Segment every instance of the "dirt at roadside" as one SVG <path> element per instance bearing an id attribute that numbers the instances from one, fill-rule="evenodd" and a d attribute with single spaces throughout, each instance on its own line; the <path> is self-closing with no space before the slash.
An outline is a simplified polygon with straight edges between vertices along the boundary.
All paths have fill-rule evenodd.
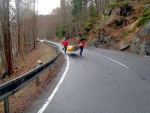
<path id="1" fill-rule="evenodd" d="M 49 69 L 45 70 L 45 72 L 41 74 L 39 80 L 40 80 L 40 84 L 38 87 L 35 80 L 30 83 L 22 89 L 13 95 L 9 97 L 9 105 L 10 113 L 22 113 L 40 96 L 43 91 L 51 82 L 52 78 L 56 76 L 59 71 L 63 66 L 64 60 L 65 62 L 63 55 L 60 55 L 56 61 Z M 39 43 L 36 49 L 32 51 L 32 52 L 25 56 L 25 59 L 15 63 L 15 68 L 16 68 L 15 72 L 11 77 L 7 78 L 2 82 L 1 80 L 0 82 L 1 84 L 5 82 L 15 78 L 27 72 L 32 69 L 36 66 L 40 66 L 39 65 L 36 61 L 40 60 L 43 62 L 45 62 L 49 60 L 56 55 L 55 50 L 50 46 L 46 45 L 42 43 Z M 0 102 L 0 113 L 4 113 L 4 109 L 3 102 Z"/>

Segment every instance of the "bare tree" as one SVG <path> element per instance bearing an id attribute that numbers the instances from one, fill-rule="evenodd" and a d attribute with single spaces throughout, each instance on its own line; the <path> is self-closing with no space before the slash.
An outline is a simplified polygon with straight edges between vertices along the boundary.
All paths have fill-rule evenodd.
<path id="1" fill-rule="evenodd" d="M 16 56 L 23 58 L 23 55 L 35 48 L 36 44 L 36 21 L 35 4 L 35 0 L 16 0 L 14 1 L 15 5 L 15 7 L 13 3 L 12 5 L 10 0 L 0 0 L 0 19 L 1 29 L 2 33 L 0 32 L 2 35 L 2 39 L 0 39 L 0 48 L 2 63 L 6 65 L 6 70 L 10 76 L 13 72 L 13 64 L 12 59 L 18 60 L 16 58 Z M 4 54 L 1 53 L 3 52 Z"/>
<path id="2" fill-rule="evenodd" d="M 7 0 L 2 0 L 1 9 L 2 14 L 1 15 L 2 18 L 1 19 L 2 30 L 4 45 L 4 49 L 6 61 L 6 66 L 8 74 L 11 75 L 13 73 L 12 60 L 12 56 L 11 52 L 12 54 L 11 44 L 11 40 L 10 29 L 9 14 L 9 2 L 11 1 Z"/>
<path id="3" fill-rule="evenodd" d="M 16 15 L 17 19 L 16 18 L 17 22 L 16 20 L 17 24 L 17 36 L 18 42 L 17 45 L 18 43 L 17 54 L 18 56 L 22 56 L 23 57 L 22 51 L 21 48 L 21 42 L 20 29 L 20 16 L 19 9 L 21 0 L 15 0 L 16 9 L 16 13 L 17 17 Z"/>
<path id="4" fill-rule="evenodd" d="M 34 2 L 33 5 L 33 32 L 32 30 L 33 34 L 33 47 L 35 50 L 36 42 L 35 34 L 36 32 L 36 28 L 35 24 L 36 20 L 35 9 L 35 0 L 32 2 Z"/>

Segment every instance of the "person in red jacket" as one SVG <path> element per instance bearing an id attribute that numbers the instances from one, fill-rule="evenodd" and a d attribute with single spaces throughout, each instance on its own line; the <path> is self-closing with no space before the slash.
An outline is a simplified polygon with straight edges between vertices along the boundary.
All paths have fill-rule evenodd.
<path id="1" fill-rule="evenodd" d="M 84 49 L 85 43 L 85 42 L 83 38 L 82 37 L 79 41 L 78 39 L 78 44 L 80 48 L 80 55 L 82 58 L 83 47 Z"/>
<path id="2" fill-rule="evenodd" d="M 69 43 L 67 39 L 68 38 L 64 38 L 63 42 L 62 40 L 62 44 L 64 47 L 64 51 L 66 54 L 67 47 Z"/>

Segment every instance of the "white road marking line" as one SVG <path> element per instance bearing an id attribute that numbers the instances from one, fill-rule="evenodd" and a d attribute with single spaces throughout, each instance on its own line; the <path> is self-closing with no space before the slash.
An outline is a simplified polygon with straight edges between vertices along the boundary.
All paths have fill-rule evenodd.
<path id="1" fill-rule="evenodd" d="M 52 93 L 48 98 L 41 108 L 38 112 L 39 113 L 43 113 L 48 105 L 51 101 L 60 87 L 66 75 L 69 68 L 69 58 L 66 54 L 67 58 L 67 66 L 59 82 L 55 88 Z"/>
<path id="2" fill-rule="evenodd" d="M 143 56 L 147 58 L 148 57 L 150 56 Z"/>
<path id="3" fill-rule="evenodd" d="M 129 67 L 119 62 L 108 57 L 104 56 L 106 58 L 119 64 L 128 69 L 129 69 Z"/>
<path id="4" fill-rule="evenodd" d="M 88 50 L 86 51 L 88 51 L 98 55 L 108 59 L 118 64 L 119 64 L 124 67 L 128 69 L 129 69 L 129 67 L 113 59 L 108 57 L 95 52 Z"/>

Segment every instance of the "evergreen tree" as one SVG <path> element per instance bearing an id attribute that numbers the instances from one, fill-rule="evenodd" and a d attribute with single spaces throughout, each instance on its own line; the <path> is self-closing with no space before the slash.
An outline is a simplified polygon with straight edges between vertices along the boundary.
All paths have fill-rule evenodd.
<path id="1" fill-rule="evenodd" d="M 96 13 L 97 13 L 96 9 L 93 3 L 90 3 L 89 10 L 89 14 L 91 19 L 92 18 L 96 17 Z"/>

